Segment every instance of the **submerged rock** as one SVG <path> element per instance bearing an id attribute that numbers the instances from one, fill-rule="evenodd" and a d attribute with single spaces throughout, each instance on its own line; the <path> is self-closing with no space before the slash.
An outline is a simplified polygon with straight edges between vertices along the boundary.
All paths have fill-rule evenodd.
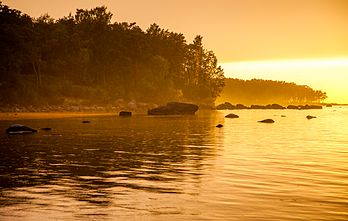
<path id="1" fill-rule="evenodd" d="M 83 120 L 85 121 L 82 121 L 82 123 L 89 123 L 91 122 L 87 120 Z"/>
<path id="2" fill-rule="evenodd" d="M 226 114 L 225 118 L 239 118 L 239 116 L 235 114 L 231 113 L 227 115 Z"/>
<path id="3" fill-rule="evenodd" d="M 313 118 L 316 118 L 316 116 L 307 115 L 306 118 L 309 120 Z"/>
<path id="4" fill-rule="evenodd" d="M 224 127 L 223 126 L 222 124 L 219 124 L 215 127 L 220 128 Z"/>
<path id="5" fill-rule="evenodd" d="M 120 113 L 119 111 L 119 116 L 124 116 L 128 117 L 132 116 L 132 112 L 126 111 L 121 111 Z"/>
<path id="6" fill-rule="evenodd" d="M 272 123 L 276 122 L 272 119 L 266 119 L 264 120 L 259 121 L 257 122 L 264 123 Z"/>
<path id="7" fill-rule="evenodd" d="M 8 128 L 6 129 L 6 133 L 9 134 L 20 134 L 31 133 L 35 133 L 38 131 L 34 129 L 20 124 L 14 124 L 12 125 Z"/>
<path id="8" fill-rule="evenodd" d="M 199 108 L 197 105 L 188 103 L 172 102 L 166 104 L 166 106 L 162 106 L 152 109 L 148 110 L 148 115 L 194 115 L 195 113 Z"/>
<path id="9" fill-rule="evenodd" d="M 48 131 L 52 130 L 52 128 L 46 127 L 39 129 L 41 130 Z"/>

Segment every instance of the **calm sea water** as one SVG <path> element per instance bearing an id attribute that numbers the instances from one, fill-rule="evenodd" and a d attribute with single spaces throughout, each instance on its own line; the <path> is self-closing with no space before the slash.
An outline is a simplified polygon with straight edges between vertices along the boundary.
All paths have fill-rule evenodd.
<path id="1" fill-rule="evenodd" d="M 215 111 L 199 112 L 194 116 L 168 116 L 164 117 L 138 116 L 122 118 L 116 116 L 54 119 L 19 120 L 15 121 L 35 128 L 52 127 L 53 131 L 40 131 L 36 134 L 26 135 L 6 135 L 4 131 L 13 122 L 0 120 L 0 220 L 218 220 L 348 220 L 348 107 L 334 107 L 321 110 L 239 110 L 231 112 L 239 115 L 240 119 L 224 119 L 224 115 L 231 111 Z M 276 122 L 272 124 L 264 124 L 255 122 L 266 118 L 273 118 Z M 308 120 L 304 117 L 309 114 L 316 115 L 316 119 Z M 81 120 L 90 120 L 91 124 L 82 124 Z M 225 126 L 221 128 L 214 127 L 220 122 Z"/>

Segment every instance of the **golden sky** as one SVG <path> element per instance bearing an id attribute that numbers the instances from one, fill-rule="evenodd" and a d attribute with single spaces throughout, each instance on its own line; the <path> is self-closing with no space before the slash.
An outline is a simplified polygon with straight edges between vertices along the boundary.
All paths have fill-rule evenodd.
<path id="1" fill-rule="evenodd" d="M 163 28 L 182 33 L 186 36 L 188 41 L 192 41 L 193 37 L 198 34 L 202 35 L 205 47 L 214 51 L 220 62 L 225 68 L 226 76 L 243 78 L 247 79 L 260 76 L 267 72 L 269 79 L 280 80 L 284 79 L 317 87 L 328 92 L 331 101 L 348 102 L 348 89 L 344 86 L 336 88 L 334 92 L 325 82 L 330 79 L 331 84 L 341 84 L 342 79 L 348 81 L 348 67 L 344 66 L 335 67 L 335 61 L 329 65 L 332 69 L 322 68 L 328 72 L 318 74 L 318 68 L 313 68 L 313 64 L 319 67 L 321 62 L 326 63 L 336 59 L 348 61 L 348 0 L 210 0 L 106 0 L 61 0 L 57 1 L 37 0 L 3 0 L 3 3 L 20 10 L 34 17 L 47 13 L 56 19 L 75 12 L 77 8 L 92 8 L 97 6 L 104 5 L 114 14 L 113 21 L 119 21 L 136 22 L 141 28 L 146 29 L 151 23 L 157 23 Z M 240 64 L 244 62 L 252 62 L 248 65 L 258 67 L 251 70 L 241 68 Z M 290 67 L 298 61 L 302 61 L 300 69 Z M 281 69 L 277 71 L 280 67 L 289 69 L 280 74 Z M 260 61 L 268 63 L 266 65 L 257 65 Z M 283 61 L 288 61 L 285 66 L 281 66 Z M 322 81 L 318 83 L 317 74 Z M 309 80 L 307 83 L 297 79 Z M 319 63 L 313 62 L 316 58 Z"/>

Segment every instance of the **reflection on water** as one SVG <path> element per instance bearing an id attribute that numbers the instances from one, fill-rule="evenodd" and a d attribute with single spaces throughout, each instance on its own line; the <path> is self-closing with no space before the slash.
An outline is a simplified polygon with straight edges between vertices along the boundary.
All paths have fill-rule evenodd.
<path id="1" fill-rule="evenodd" d="M 53 131 L 40 131 L 36 134 L 26 135 L 0 135 L 0 220 L 7 220 L 91 220 L 95 219 L 124 220 L 140 217 L 145 219 L 188 220 L 216 219 L 231 220 L 346 220 L 348 216 L 348 108 L 328 108 L 323 110 L 300 111 L 288 110 L 244 110 L 234 111 L 241 117 L 237 119 L 224 119 L 225 112 L 202 112 L 195 116 L 150 117 L 146 116 L 135 116 L 130 118 L 110 117 L 89 117 L 91 124 L 81 124 L 82 118 L 23 120 L 16 121 L 36 128 L 53 127 Z M 265 118 L 273 118 L 277 123 L 269 125 L 255 122 Z M 3 132 L 11 122 L 0 120 L 0 128 Z M 308 113 L 319 117 L 311 120 L 304 119 Z M 217 123 L 224 123 L 224 128 L 215 128 Z"/>

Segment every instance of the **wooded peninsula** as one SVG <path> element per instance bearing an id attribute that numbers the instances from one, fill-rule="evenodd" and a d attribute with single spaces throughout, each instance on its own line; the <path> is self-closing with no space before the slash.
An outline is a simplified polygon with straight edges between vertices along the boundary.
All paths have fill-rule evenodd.
<path id="1" fill-rule="evenodd" d="M 320 101 L 326 98 L 325 93 L 314 90 L 307 86 L 298 86 L 292 83 L 258 80 L 246 81 L 235 79 L 225 79 L 223 70 L 218 64 L 218 60 L 213 52 L 204 48 L 201 35 L 197 35 L 191 43 L 187 42 L 183 34 L 170 31 L 162 28 L 156 24 L 152 24 L 147 30 L 143 30 L 135 23 L 117 22 L 111 23 L 112 14 L 103 6 L 88 10 L 82 9 L 77 9 L 75 15 L 70 15 L 56 20 L 47 15 L 43 15 L 38 18 L 33 18 L 0 2 L 0 106 L 26 106 L 73 105 L 113 105 L 117 100 L 159 104 L 174 101 L 192 102 L 199 104 L 212 105 L 224 89 L 226 83 L 224 100 L 233 101 L 238 96 L 240 102 L 250 103 L 248 101 L 264 103 L 265 99 L 273 103 L 282 100 L 311 103 Z"/>
<path id="2" fill-rule="evenodd" d="M 272 104 L 274 103 L 286 105 L 293 104 L 301 104 L 320 103 L 326 99 L 327 97 L 326 93 L 319 90 L 315 90 L 310 87 L 306 85 L 299 85 L 292 83 L 282 81 L 278 81 L 257 79 L 245 80 L 230 78 L 226 78 L 224 82 L 225 82 L 225 86 L 220 96 L 217 100 L 218 103 L 222 103 L 224 101 L 228 101 L 232 103 L 238 104 L 239 103 L 248 105 L 257 104 Z"/>

